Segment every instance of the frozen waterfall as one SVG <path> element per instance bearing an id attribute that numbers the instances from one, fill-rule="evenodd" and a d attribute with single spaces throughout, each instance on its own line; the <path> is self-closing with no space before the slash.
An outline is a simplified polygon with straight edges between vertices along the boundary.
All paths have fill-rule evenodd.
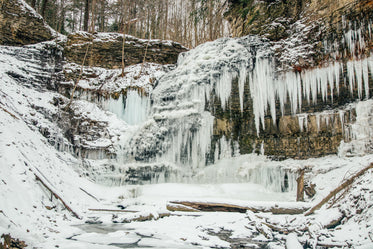
<path id="1" fill-rule="evenodd" d="M 176 67 L 158 79 L 155 87 L 148 97 L 139 95 L 137 91 L 131 90 L 116 100 L 111 99 L 108 109 L 131 125 L 139 125 L 140 129 L 122 146 L 124 152 L 119 159 L 124 163 L 136 163 L 144 165 L 161 165 L 172 170 L 177 176 L 166 175 L 162 180 L 177 179 L 180 175 L 192 181 L 204 182 L 213 179 L 228 180 L 238 178 L 227 171 L 240 152 L 240 145 L 236 140 L 215 130 L 219 120 L 214 116 L 218 112 L 229 121 L 233 104 L 242 115 L 249 113 L 254 119 L 252 128 L 258 137 L 266 130 L 266 119 L 271 116 L 274 126 L 281 115 L 297 116 L 300 133 L 309 131 L 309 120 L 313 120 L 316 132 L 331 120 L 339 119 L 344 130 L 345 112 L 341 103 L 336 111 L 318 109 L 315 113 L 304 113 L 305 107 L 318 104 L 333 105 L 334 101 L 340 101 L 339 95 L 343 92 L 344 96 L 349 94 L 349 102 L 356 100 L 368 100 L 370 96 L 369 82 L 373 76 L 373 57 L 350 57 L 344 60 L 332 60 L 329 64 L 311 68 L 287 71 L 281 71 L 276 60 L 273 44 L 254 35 L 238 38 L 224 38 L 202 44 L 196 48 L 180 55 Z M 269 186 L 273 181 L 277 183 L 275 189 L 284 189 L 284 186 L 278 185 L 285 176 L 292 182 L 288 187 L 292 188 L 295 175 L 276 167 L 272 169 L 252 169 L 246 173 L 246 180 L 264 183 Z M 350 53 L 354 52 L 353 47 L 365 45 L 357 30 L 344 35 L 346 50 Z M 227 168 L 221 167 L 218 173 L 216 168 L 205 171 L 206 167 L 213 167 L 223 161 L 227 163 Z M 345 136 L 353 135 L 355 129 L 352 127 L 343 132 Z M 261 146 L 264 153 L 265 146 Z"/>
<path id="2" fill-rule="evenodd" d="M 117 99 L 110 98 L 106 109 L 115 114 L 121 119 L 128 123 L 130 125 L 136 125 L 140 124 L 148 119 L 148 117 L 150 106 L 150 100 L 148 96 L 141 96 L 137 90 L 128 90 L 126 95 L 123 94 Z"/>

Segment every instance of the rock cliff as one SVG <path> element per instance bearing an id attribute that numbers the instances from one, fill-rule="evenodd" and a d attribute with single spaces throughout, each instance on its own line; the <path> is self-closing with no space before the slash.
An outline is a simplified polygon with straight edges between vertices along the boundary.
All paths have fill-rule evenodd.
<path id="1" fill-rule="evenodd" d="M 150 182 L 155 178 L 164 179 L 173 174 L 195 175 L 207 165 L 233 156 L 255 152 L 267 155 L 275 159 L 315 157 L 338 153 L 341 144 L 351 142 L 343 151 L 351 154 L 372 152 L 372 117 L 373 75 L 371 1 L 361 1 L 355 4 L 340 2 L 327 12 L 324 5 L 317 7 L 310 2 L 300 2 L 296 7 L 285 1 L 247 1 L 245 6 L 242 1 L 232 1 L 229 15 L 234 24 L 240 23 L 242 33 L 238 33 L 238 25 L 233 27 L 237 35 L 252 32 L 257 34 L 234 38 L 224 38 L 203 44 L 190 51 L 176 43 L 156 40 L 142 40 L 129 36 L 125 37 L 124 55 L 126 67 L 123 76 L 121 71 L 123 35 L 110 33 L 89 34 L 81 32 L 33 46 L 9 48 L 3 45 L 4 66 L 8 55 L 17 61 L 17 71 L 7 68 L 5 74 L 25 88 L 29 87 L 56 94 L 47 102 L 53 106 L 51 112 L 39 105 L 29 104 L 33 114 L 27 120 L 28 124 L 38 129 L 57 150 L 66 151 L 83 160 L 82 165 L 94 180 L 120 184 L 127 182 L 135 183 L 137 178 Z M 284 34 L 273 36 L 271 28 L 281 26 L 273 23 L 282 21 L 286 24 Z M 245 21 L 251 14 L 251 7 L 269 18 L 258 16 L 250 23 Z M 75 100 L 65 109 L 76 83 Z M 7 44 L 17 44 L 18 37 L 7 36 Z M 17 0 L 18 5 L 28 8 L 21 0 Z M 46 125 L 40 123 L 35 116 L 45 120 Z M 23 15 L 31 15 L 30 9 Z M 29 69 L 33 74 L 26 76 Z M 177 65 L 163 65 L 177 62 Z M 87 62 L 82 65 L 84 56 Z"/>
<path id="2" fill-rule="evenodd" d="M 314 101 L 310 102 L 305 93 L 299 101 L 299 109 L 294 112 L 294 107 L 288 104 L 281 108 L 281 100 L 277 98 L 275 103 L 277 115 L 273 116 L 269 110 L 265 112 L 259 135 L 255 129 L 253 107 L 252 89 L 246 84 L 244 88 L 244 109 L 242 113 L 238 96 L 239 88 L 238 80 L 233 81 L 229 108 L 222 110 L 218 101 L 213 115 L 217 118 L 214 128 L 216 135 L 231 137 L 239 141 L 241 153 L 259 152 L 262 150 L 267 155 L 277 158 L 305 158 L 337 153 L 339 145 L 343 139 L 350 140 L 344 133 L 345 125 L 342 120 L 355 120 L 355 110 L 341 111 L 345 105 L 359 99 L 366 99 L 373 95 L 372 69 L 368 67 L 373 46 L 372 31 L 373 1 L 358 1 L 352 0 L 326 1 L 301 0 L 297 1 L 240 1 L 230 0 L 230 10 L 225 14 L 232 26 L 233 36 L 258 35 L 267 39 L 272 46 L 273 55 L 272 59 L 278 73 L 290 72 L 302 78 L 297 82 L 300 92 L 306 93 L 308 86 L 304 75 L 311 71 L 316 74 L 323 74 L 323 70 L 331 75 L 335 72 L 332 65 L 340 64 L 337 75 L 329 77 L 335 77 L 325 80 L 333 83 L 325 87 L 325 94 L 315 94 Z M 361 74 L 357 72 L 363 67 L 366 72 L 365 81 L 365 92 L 358 90 L 359 86 L 353 82 L 363 81 Z M 289 91 L 286 97 L 291 102 L 292 97 Z M 320 123 L 320 118 L 327 120 Z"/>
<path id="3" fill-rule="evenodd" d="M 53 39 L 54 31 L 46 24 L 41 16 L 35 12 L 32 8 L 22 1 L 6 0 L 0 0 L 0 45 L 21 45 L 32 44 Z"/>
<path id="4" fill-rule="evenodd" d="M 123 35 L 116 33 L 101 33 L 91 34 L 82 32 L 72 34 L 67 36 L 67 41 L 64 45 L 64 53 L 67 61 L 76 63 L 81 65 L 87 51 L 87 61 L 86 65 L 96 67 L 100 67 L 108 69 L 112 69 L 121 68 L 122 64 L 122 57 Z M 126 35 L 125 37 L 124 50 L 124 62 L 125 66 L 138 64 L 143 62 L 145 56 L 145 61 L 160 64 L 176 64 L 179 53 L 187 51 L 187 49 L 178 43 L 170 41 L 152 40 L 144 40 L 132 36 Z"/>

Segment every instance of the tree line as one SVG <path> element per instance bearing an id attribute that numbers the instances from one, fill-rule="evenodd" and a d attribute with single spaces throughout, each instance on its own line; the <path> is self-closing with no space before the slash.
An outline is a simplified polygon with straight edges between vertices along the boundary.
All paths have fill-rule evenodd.
<path id="1" fill-rule="evenodd" d="M 60 33 L 66 34 L 78 31 L 99 32 L 119 32 L 146 39 L 160 39 L 177 41 L 188 47 L 194 47 L 201 43 L 229 35 L 229 26 L 223 17 L 228 5 L 226 0 L 53 0 L 26 0 L 30 6 L 34 8 L 38 13 L 42 15 L 49 25 Z"/>

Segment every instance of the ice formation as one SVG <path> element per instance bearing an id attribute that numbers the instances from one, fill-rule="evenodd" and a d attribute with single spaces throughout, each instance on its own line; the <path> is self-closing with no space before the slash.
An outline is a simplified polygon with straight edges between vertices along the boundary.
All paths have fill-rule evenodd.
<path id="1" fill-rule="evenodd" d="M 122 95 L 117 99 L 109 98 L 107 105 L 107 110 L 117 115 L 121 119 L 128 123 L 130 125 L 137 125 L 147 120 L 150 106 L 150 101 L 149 96 L 141 96 L 137 90 L 128 90 L 126 95 Z"/>
<path id="2" fill-rule="evenodd" d="M 251 62 L 247 60 L 252 58 L 255 51 L 253 47 L 264 44 L 258 37 L 248 37 L 240 39 L 223 39 L 201 45 L 198 49 L 192 50 L 179 57 L 178 66 L 173 70 L 159 79 L 159 83 L 151 95 L 153 116 L 154 122 L 151 127 L 147 126 L 135 140 L 132 146 L 138 148 L 137 153 L 143 151 L 143 154 L 157 147 L 156 162 L 168 162 L 179 166 L 186 165 L 193 171 L 206 166 L 211 147 L 211 140 L 213 133 L 214 118 L 207 107 L 211 104 L 213 93 L 217 96 L 224 111 L 229 104 L 229 99 L 231 94 L 232 80 L 240 76 L 244 79 L 246 78 L 246 69 Z M 242 79 L 239 84 L 243 96 L 244 81 Z M 243 97 L 240 104 L 243 105 Z M 214 158 L 220 158 L 216 154 Z M 225 148 L 220 148 L 222 152 Z"/>
<path id="3" fill-rule="evenodd" d="M 227 168 L 214 173 L 209 173 L 195 181 L 205 182 L 215 178 L 224 181 L 235 178 L 227 175 L 233 158 L 239 154 L 239 146 L 237 142 L 223 136 L 219 137 L 214 134 L 214 109 L 219 108 L 224 112 L 230 110 L 232 102 L 231 96 L 234 86 L 238 88 L 240 111 L 245 112 L 247 107 L 253 109 L 257 134 L 265 128 L 265 116 L 272 116 L 275 123 L 276 116 L 287 113 L 297 115 L 301 132 L 308 131 L 309 119 L 314 117 L 319 131 L 323 122 L 327 123 L 336 114 L 325 112 L 310 114 L 302 113 L 302 104 L 307 103 L 314 104 L 318 101 L 333 102 L 333 95 L 338 95 L 340 84 L 345 84 L 355 99 L 369 99 L 369 81 L 373 71 L 373 57 L 355 58 L 346 62 L 335 61 L 328 66 L 304 70 L 300 72 L 277 72 L 271 44 L 259 37 L 250 36 L 241 38 L 225 38 L 204 44 L 180 56 L 177 67 L 166 73 L 160 72 L 158 82 L 154 82 L 147 73 L 131 88 L 132 82 L 130 78 L 115 81 L 119 71 L 113 70 L 106 72 L 95 81 L 88 77 L 80 82 L 81 91 L 76 95 L 87 102 L 76 101 L 74 105 L 81 111 L 90 115 L 87 120 L 110 123 L 107 131 L 99 131 L 103 138 L 83 139 L 79 136 L 74 137 L 77 146 L 84 149 L 73 148 L 70 142 L 62 136 L 62 132 L 50 135 L 50 141 L 58 150 L 72 152 L 85 159 L 112 160 L 106 164 L 128 165 L 120 170 L 122 175 L 135 168 L 158 167 L 157 172 L 154 176 L 159 182 L 172 180 L 183 181 L 179 176 L 197 176 L 207 165 L 227 159 Z M 263 171 L 254 170 L 247 179 L 270 184 L 275 179 L 283 179 L 286 175 L 292 182 L 290 174 L 279 168 L 270 170 L 275 176 Z M 109 93 L 114 89 L 120 88 L 119 98 L 98 96 L 95 92 L 100 87 Z M 359 140 L 356 127 L 347 127 L 344 135 Z M 150 64 L 144 68 L 152 73 L 159 66 Z M 112 177 L 112 181 L 122 184 L 126 179 Z M 344 125 L 344 110 L 340 109 L 339 117 Z M 94 67 L 91 73 L 100 75 L 100 69 Z M 138 75 L 140 67 L 132 67 L 136 70 L 133 75 Z M 111 79 L 103 85 L 103 81 L 107 76 Z M 360 108 L 358 112 L 361 118 L 364 108 Z M 111 150 L 115 150 L 116 155 L 111 158 Z M 364 136 L 368 138 L 371 134 L 367 131 Z M 95 110 L 100 108 L 109 112 Z M 146 94 L 140 93 L 145 88 Z M 162 173 L 162 169 L 170 170 Z M 351 44 L 356 41 L 352 39 Z M 93 115 L 100 113 L 97 117 Z"/>
<path id="4" fill-rule="evenodd" d="M 222 159 L 227 158 L 239 152 L 239 146 L 223 137 L 219 138 L 214 147 L 212 143 L 215 119 L 211 112 L 220 107 L 223 112 L 230 109 L 232 91 L 236 83 L 238 88 L 240 109 L 242 113 L 248 108 L 252 108 L 254 114 L 256 130 L 259 136 L 261 130 L 265 130 L 265 117 L 271 116 L 274 123 L 279 115 L 297 115 L 301 132 L 308 131 L 309 117 L 315 118 L 318 132 L 322 123 L 329 126 L 332 118 L 338 117 L 338 112 L 323 112 L 310 115 L 303 113 L 302 104 L 314 105 L 320 102 L 333 103 L 333 96 L 339 96 L 342 85 L 349 90 L 352 99 L 369 99 L 369 78 L 373 76 L 373 56 L 367 57 L 354 57 L 346 62 L 335 60 L 328 65 L 295 71 L 278 72 L 272 45 L 266 40 L 253 36 L 238 38 L 225 38 L 203 44 L 192 50 L 180 55 L 176 68 L 159 78 L 158 83 L 151 94 L 151 111 L 149 116 L 154 118 L 145 122 L 143 127 L 131 141 L 129 145 L 129 153 L 123 157 L 129 158 L 133 156 L 137 160 L 168 164 L 185 170 L 193 175 L 210 163 L 215 163 Z M 346 48 L 353 54 L 353 47 L 360 47 L 364 45 L 363 38 L 357 30 L 346 33 L 345 38 Z M 344 111 L 341 107 L 339 117 L 344 128 Z M 246 105 L 252 101 L 252 106 Z M 267 174 L 268 180 L 272 177 Z"/>
<path id="5" fill-rule="evenodd" d="M 275 123 L 277 114 L 276 103 L 280 103 L 280 113 L 285 115 L 285 105 L 290 103 L 292 115 L 302 112 L 302 101 L 305 100 L 309 103 L 316 104 L 319 97 L 324 102 L 329 101 L 333 102 L 333 94 L 339 95 L 340 81 L 348 85 L 352 96 L 357 92 L 356 99 L 369 99 L 369 73 L 373 72 L 373 57 L 357 58 L 346 62 L 336 61 L 327 66 L 307 69 L 300 72 L 290 71 L 282 73 L 276 72 L 275 63 L 272 56 L 273 52 L 266 42 L 254 37 L 223 39 L 202 45 L 182 56 L 179 61 L 177 69 L 172 73 L 172 79 L 181 78 L 172 82 L 166 78 L 161 79 L 161 84 L 158 88 L 162 89 L 162 84 L 169 90 L 168 95 L 174 95 L 180 103 L 182 98 L 188 95 L 185 91 L 196 92 L 195 87 L 199 88 L 202 109 L 206 108 L 203 98 L 210 102 L 213 93 L 220 99 L 221 107 L 225 111 L 230 99 L 233 79 L 238 78 L 239 95 L 241 111 L 243 111 L 244 95 L 245 84 L 249 85 L 255 118 L 256 129 L 259 134 L 261 128 L 265 130 L 264 119 L 268 112 Z M 346 41 L 351 49 L 358 43 L 363 46 L 362 38 L 355 38 L 357 30 L 346 34 Z M 156 94 L 163 90 L 155 89 Z M 347 76 L 342 73 L 345 68 Z M 176 93 L 177 89 L 182 90 Z M 257 47 L 258 43 L 262 46 Z"/>
<path id="6" fill-rule="evenodd" d="M 373 121 L 373 99 L 368 99 L 370 100 L 356 102 L 350 105 L 350 108 L 354 108 L 356 111 L 356 122 L 347 126 L 344 130 L 345 141 L 349 143 L 342 142 L 339 149 L 339 155 L 342 156 L 347 154 L 354 155 L 362 155 L 373 152 L 373 129 L 372 125 Z"/>

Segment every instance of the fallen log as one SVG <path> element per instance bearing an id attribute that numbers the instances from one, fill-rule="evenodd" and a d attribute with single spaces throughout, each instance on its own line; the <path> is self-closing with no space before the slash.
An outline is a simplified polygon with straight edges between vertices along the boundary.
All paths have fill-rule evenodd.
<path id="1" fill-rule="evenodd" d="M 200 202 L 184 201 L 171 201 L 170 204 L 176 204 L 185 206 L 193 208 L 195 210 L 209 212 L 234 212 L 245 213 L 249 210 L 255 213 L 262 212 L 271 212 L 274 214 L 300 214 L 310 208 L 306 206 L 287 207 L 285 206 L 280 206 L 279 204 L 275 204 L 271 206 L 255 205 L 242 206 L 233 204 L 221 203 Z M 183 209 L 179 211 L 184 211 Z"/>
<path id="2" fill-rule="evenodd" d="M 173 211 L 190 212 L 198 212 L 200 211 L 196 209 L 191 207 L 179 204 L 172 204 L 168 203 L 166 207 L 168 209 L 166 210 Z"/>
<path id="3" fill-rule="evenodd" d="M 97 198 L 93 195 L 88 192 L 82 188 L 79 189 L 81 190 L 89 196 L 96 200 L 98 202 L 99 202 L 98 198 Z"/>
<path id="4" fill-rule="evenodd" d="M 319 209 L 333 197 L 337 194 L 342 190 L 349 186 L 353 183 L 355 179 L 361 176 L 368 170 L 372 168 L 373 168 L 373 163 L 370 163 L 370 165 L 364 168 L 347 180 L 338 187 L 332 191 L 322 200 L 316 205 L 307 211 L 304 215 L 307 216 L 312 214 L 317 210 Z"/>
<path id="5" fill-rule="evenodd" d="M 90 211 L 105 212 L 116 212 L 131 213 L 136 213 L 139 211 L 127 210 L 123 210 L 107 209 L 87 209 Z"/>
<path id="6" fill-rule="evenodd" d="M 48 186 L 38 175 L 34 173 L 36 180 L 38 180 L 46 189 L 50 191 L 52 195 L 56 197 L 57 199 L 61 201 L 65 208 L 73 214 L 73 216 L 79 219 L 81 219 L 81 218 L 77 213 L 73 211 L 71 207 L 69 207 L 63 199 Z"/>
<path id="7" fill-rule="evenodd" d="M 15 119 L 19 120 L 19 118 L 15 115 L 6 109 L 4 107 L 0 106 L 0 109 L 7 113 L 12 117 Z"/>

